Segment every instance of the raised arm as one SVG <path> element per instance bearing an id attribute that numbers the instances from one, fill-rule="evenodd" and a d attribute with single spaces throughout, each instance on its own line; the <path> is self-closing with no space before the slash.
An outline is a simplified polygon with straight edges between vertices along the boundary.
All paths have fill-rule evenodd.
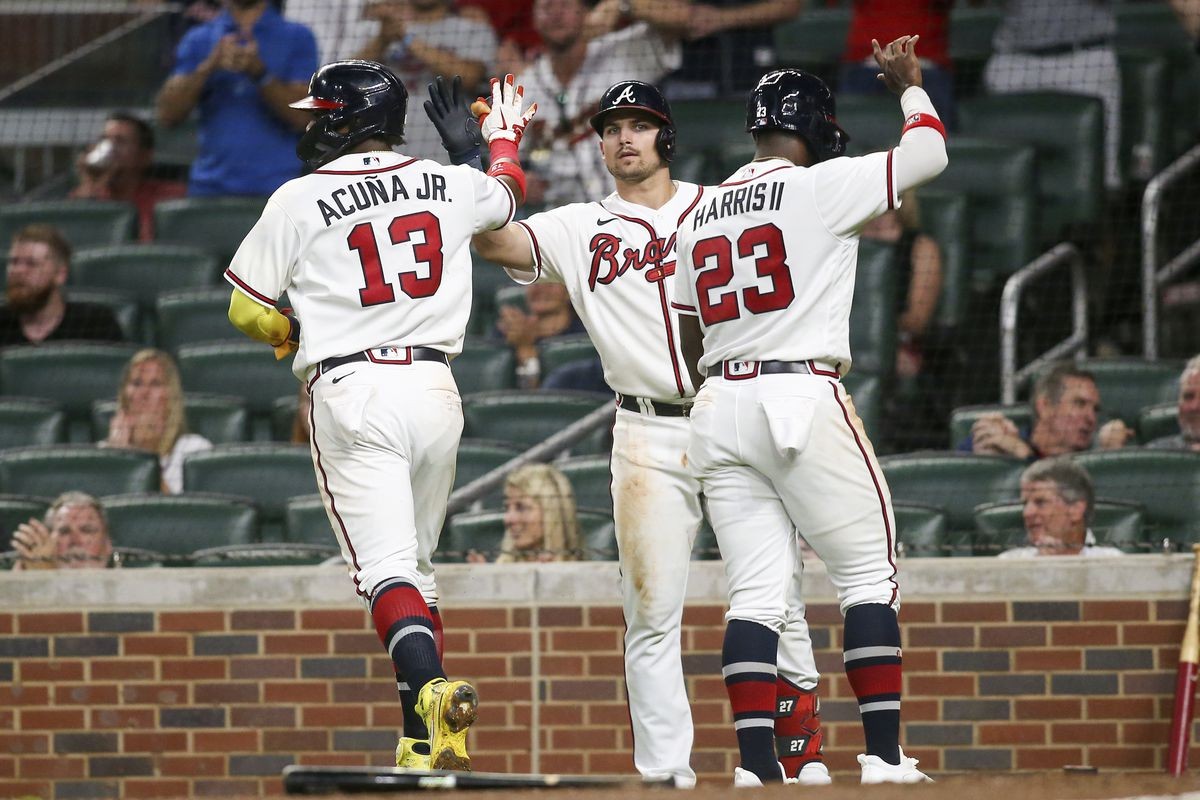
<path id="1" fill-rule="evenodd" d="M 900 99 L 906 123 L 899 142 L 892 155 L 897 194 L 927 182 L 942 172 L 948 164 L 945 130 L 930 99 L 923 89 L 920 65 L 914 50 L 919 36 L 903 36 L 883 47 L 876 40 L 872 41 L 874 56 L 881 70 L 878 76 Z"/>

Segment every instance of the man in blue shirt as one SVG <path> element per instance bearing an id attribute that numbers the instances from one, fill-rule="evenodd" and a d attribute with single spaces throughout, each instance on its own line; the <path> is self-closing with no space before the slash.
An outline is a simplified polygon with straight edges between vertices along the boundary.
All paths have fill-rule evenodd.
<path id="1" fill-rule="evenodd" d="M 213 20 L 189 30 L 177 47 L 175 68 L 157 97 L 157 120 L 168 128 L 180 124 L 199 106 L 199 152 L 190 172 L 189 196 L 268 195 L 301 171 L 294 147 L 310 115 L 287 107 L 307 94 L 307 82 L 318 66 L 315 36 L 308 27 L 285 19 L 265 0 L 224 0 L 225 10 Z"/>

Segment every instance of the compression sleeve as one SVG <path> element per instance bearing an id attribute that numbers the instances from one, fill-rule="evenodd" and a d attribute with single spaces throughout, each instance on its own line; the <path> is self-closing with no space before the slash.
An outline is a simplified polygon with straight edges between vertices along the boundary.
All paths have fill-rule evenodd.
<path id="1" fill-rule="evenodd" d="M 266 306 L 251 298 L 239 290 L 233 289 L 227 317 L 235 327 L 251 338 L 277 347 L 286 341 L 291 331 L 291 321 L 272 306 Z"/>
<path id="2" fill-rule="evenodd" d="M 907 88 L 900 98 L 905 124 L 899 143 L 893 152 L 892 159 L 897 194 L 925 183 L 937 176 L 946 168 L 948 162 L 945 129 L 927 94 L 922 88 L 916 86 Z"/>

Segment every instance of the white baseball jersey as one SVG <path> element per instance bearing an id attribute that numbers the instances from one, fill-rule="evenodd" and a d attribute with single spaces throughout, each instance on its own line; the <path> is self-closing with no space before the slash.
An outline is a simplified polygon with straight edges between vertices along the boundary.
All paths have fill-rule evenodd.
<path id="1" fill-rule="evenodd" d="M 470 308 L 472 263 L 468 245 L 472 234 L 507 225 L 516 209 L 512 194 L 500 181 L 467 166 L 447 166 L 388 152 L 343 155 L 313 173 L 285 183 L 269 199 L 262 215 L 239 248 L 224 276 L 237 288 L 263 305 L 274 305 L 284 290 L 303 326 L 300 345 L 292 371 L 302 379 L 308 368 L 324 359 L 382 346 L 431 347 L 453 356 L 460 353 Z"/>
<path id="2" fill-rule="evenodd" d="M 602 201 L 569 205 L 534 215 L 518 223 L 528 235 L 535 265 L 534 279 L 566 284 L 572 303 L 597 348 L 609 387 L 622 394 L 669 402 L 692 396 L 695 390 L 679 355 L 678 321 L 670 309 L 669 280 L 676 266 L 676 224 L 701 193 L 695 184 L 676 182 L 676 194 L 658 210 L 627 202 L 614 192 Z M 529 282 L 530 273 L 508 270 L 515 280 Z"/>

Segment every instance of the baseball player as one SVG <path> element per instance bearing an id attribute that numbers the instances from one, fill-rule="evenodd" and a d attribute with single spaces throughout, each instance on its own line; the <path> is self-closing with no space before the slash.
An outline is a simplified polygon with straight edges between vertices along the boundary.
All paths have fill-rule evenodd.
<path id="1" fill-rule="evenodd" d="M 859 757 L 862 783 L 928 781 L 899 747 L 901 656 L 892 509 L 889 492 L 870 444 L 839 377 L 851 368 L 848 328 L 860 227 L 899 203 L 900 194 L 937 176 L 947 165 L 944 129 L 923 88 L 912 36 L 873 51 L 886 85 L 900 96 L 905 122 L 898 147 L 859 158 L 842 158 L 848 138 L 834 120 L 834 98 L 822 80 L 791 68 L 765 74 L 749 98 L 746 123 L 756 142 L 756 157 L 720 186 L 708 188 L 680 222 L 677 243 L 681 266 L 673 287 L 673 306 L 679 311 L 684 360 L 702 385 L 692 409 L 688 462 L 703 489 L 726 567 L 730 599 L 723 653 L 724 675 L 734 713 L 742 762 L 734 785 L 753 786 L 780 779 L 770 735 L 777 637 L 786 620 L 785 587 L 796 578 L 788 559 L 798 530 L 825 563 L 844 615 L 844 664 L 859 705 L 867 752 Z"/>
<path id="2" fill-rule="evenodd" d="M 677 321 L 669 310 L 667 287 L 675 268 L 676 224 L 694 207 L 701 193 L 696 185 L 671 180 L 669 169 L 677 136 L 667 101 L 655 86 L 628 79 L 608 88 L 592 121 L 606 166 L 616 181 L 617 191 L 600 201 L 563 206 L 476 236 L 473 243 L 481 256 L 503 266 L 520 283 L 543 281 L 565 284 L 573 304 L 598 349 L 607 383 L 618 393 L 612 457 L 612 488 L 626 625 L 625 659 L 636 768 L 646 777 L 672 776 L 678 786 L 693 786 L 696 778 L 689 762 L 693 733 L 681 662 L 680 630 L 690 553 L 702 517 L 698 484 L 686 469 L 687 413 L 695 389 L 679 353 Z M 812 785 L 831 782 L 821 756 L 821 732 L 815 692 L 818 677 L 801 605 L 780 649 L 784 653 L 779 684 L 779 744 L 792 775 Z"/>
<path id="3" fill-rule="evenodd" d="M 477 715 L 477 694 L 469 682 L 447 680 L 442 664 L 442 629 L 431 562 L 454 477 L 456 453 L 463 425 L 459 394 L 448 363 L 461 350 L 470 303 L 470 235 L 507 224 L 524 196 L 524 177 L 517 156 L 517 144 L 536 107 L 521 112 L 521 93 L 511 78 L 493 84 L 492 110 L 481 126 L 493 160 L 488 172 L 405 157 L 391 149 L 403 143 L 408 91 L 389 69 L 373 61 L 338 61 L 320 68 L 311 79 L 309 95 L 293 105 L 314 113 L 296 151 L 312 173 L 288 182 L 273 194 L 224 275 L 234 286 L 228 316 L 245 334 L 274 346 L 278 358 L 294 353 L 293 371 L 310 389 L 311 452 L 322 497 L 358 595 L 367 604 L 379 636 L 393 660 L 405 713 L 405 734 L 396 750 L 399 767 L 469 770 L 465 732 Z M 286 290 L 297 316 L 284 316 L 273 305 Z"/>

